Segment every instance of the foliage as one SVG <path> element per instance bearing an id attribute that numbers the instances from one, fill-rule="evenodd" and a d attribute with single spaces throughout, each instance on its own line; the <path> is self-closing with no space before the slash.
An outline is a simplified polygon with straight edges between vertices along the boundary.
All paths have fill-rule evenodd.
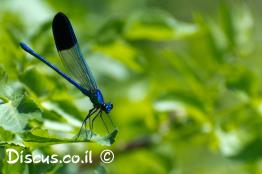
<path id="1" fill-rule="evenodd" d="M 109 2 L 102 0 L 95 2 L 81 1 L 39 1 L 35 5 L 42 9 L 30 17 L 25 11 L 34 8 L 20 5 L 21 10 L 13 11 L 11 6 L 18 2 L 4 2 L 0 10 L 0 42 L 0 132 L 0 173 L 146 173 L 261 173 L 261 114 L 262 110 L 260 54 L 261 50 L 256 43 L 261 35 L 254 33 L 257 24 L 248 4 L 224 2 L 209 4 L 209 8 L 216 9 L 217 13 L 206 14 L 202 11 L 193 11 L 190 19 L 175 17 L 176 5 L 182 2 L 167 0 L 169 7 L 153 0 L 143 1 L 115 1 Z M 92 106 L 88 98 L 39 61 L 22 51 L 18 43 L 24 41 L 41 54 L 63 70 L 54 47 L 50 26 L 52 17 L 58 10 L 67 14 L 72 22 L 82 50 L 93 72 L 106 100 L 114 102 L 114 108 L 110 114 L 117 126 L 117 130 L 110 126 L 111 133 L 107 133 L 101 120 L 96 120 L 93 139 L 89 142 L 83 133 L 79 140 L 75 139 L 85 115 Z M 110 147 L 115 154 L 115 160 L 110 164 L 103 165 L 97 161 L 92 164 L 18 164 L 11 165 L 6 163 L 6 149 L 13 148 L 25 153 L 60 154 L 84 154 L 85 150 L 92 150 L 95 157 L 99 157 L 100 151 Z M 106 122 L 110 125 L 109 118 L 105 115 Z M 43 21 L 41 15 L 46 17 Z"/>

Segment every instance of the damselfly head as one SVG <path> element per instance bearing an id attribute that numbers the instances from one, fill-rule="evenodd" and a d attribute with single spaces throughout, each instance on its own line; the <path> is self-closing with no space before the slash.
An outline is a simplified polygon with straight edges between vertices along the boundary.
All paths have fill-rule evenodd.
<path id="1" fill-rule="evenodd" d="M 109 103 L 104 103 L 103 106 L 103 110 L 107 113 L 108 113 L 113 109 L 113 105 L 110 101 Z"/>

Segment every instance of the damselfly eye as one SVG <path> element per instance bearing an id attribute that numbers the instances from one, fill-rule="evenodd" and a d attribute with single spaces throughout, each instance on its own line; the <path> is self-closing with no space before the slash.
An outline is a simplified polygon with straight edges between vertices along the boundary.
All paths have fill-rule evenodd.
<path id="1" fill-rule="evenodd" d="M 113 104 L 112 103 L 108 103 L 105 105 L 105 109 L 106 113 L 109 113 L 113 107 Z"/>

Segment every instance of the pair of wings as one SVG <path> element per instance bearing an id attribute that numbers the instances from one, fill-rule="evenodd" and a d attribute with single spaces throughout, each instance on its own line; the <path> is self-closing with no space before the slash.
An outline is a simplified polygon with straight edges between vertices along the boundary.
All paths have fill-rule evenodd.
<path id="1" fill-rule="evenodd" d="M 63 13 L 59 12 L 55 16 L 53 20 L 52 25 L 53 34 L 56 46 L 57 49 L 60 57 L 65 68 L 69 73 L 69 75 L 75 79 L 80 85 L 86 89 L 92 91 L 90 92 L 96 91 L 97 87 L 96 82 L 84 58 L 81 53 L 78 43 L 71 24 L 69 20 Z"/>

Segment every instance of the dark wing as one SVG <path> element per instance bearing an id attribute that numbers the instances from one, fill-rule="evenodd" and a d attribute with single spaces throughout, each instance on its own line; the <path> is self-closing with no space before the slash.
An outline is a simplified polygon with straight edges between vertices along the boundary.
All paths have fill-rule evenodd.
<path id="1" fill-rule="evenodd" d="M 93 76 L 85 60 L 82 55 L 75 35 L 73 29 L 69 20 L 63 13 L 59 12 L 60 13 L 57 13 L 53 20 L 52 26 L 54 38 L 57 50 L 64 65 L 67 70 L 83 87 L 89 90 L 94 91 L 97 89 L 97 86 Z"/>

